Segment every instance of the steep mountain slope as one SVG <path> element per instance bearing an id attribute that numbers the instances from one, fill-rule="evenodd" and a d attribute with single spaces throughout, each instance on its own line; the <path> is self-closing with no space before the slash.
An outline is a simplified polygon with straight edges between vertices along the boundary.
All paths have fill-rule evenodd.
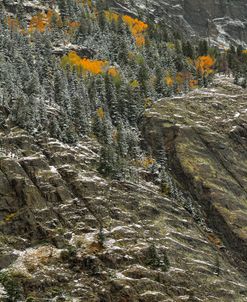
<path id="1" fill-rule="evenodd" d="M 0 5 L 0 301 L 146 302 L 153 301 L 247 301 L 246 250 L 246 89 L 232 83 L 246 87 L 246 67 L 247 52 L 240 48 L 222 52 L 202 41 L 198 44 L 191 40 L 191 35 L 207 36 L 208 18 L 213 28 L 210 35 L 219 42 L 215 19 L 224 15 L 223 8 L 229 18 L 245 20 L 244 3 L 236 1 L 234 6 L 225 2 L 179 1 L 122 1 L 58 0 L 12 1 L 2 0 Z M 220 77 L 216 73 L 220 71 L 226 75 Z M 235 34 L 227 40 L 239 38 Z M 233 72 L 235 78 L 227 77 Z"/>
<path id="2" fill-rule="evenodd" d="M 227 244 L 223 249 L 221 239 L 200 222 L 203 216 L 196 219 L 191 206 L 185 206 L 181 198 L 169 198 L 160 192 L 159 186 L 152 184 L 150 170 L 136 170 L 136 182 L 114 181 L 101 177 L 96 170 L 99 159 L 99 146 L 95 140 L 85 139 L 72 146 L 67 145 L 53 139 L 35 138 L 17 127 L 1 130 L 0 137 L 2 147 L 0 163 L 1 213 L 1 255 L 0 260 L 2 291 L 1 300 L 6 301 L 23 301 L 27 298 L 37 301 L 49 301 L 54 298 L 67 301 L 166 301 L 247 301 L 247 289 L 245 276 L 234 267 L 231 249 Z M 150 118 L 153 124 L 148 126 L 149 133 L 145 134 L 148 142 L 155 138 L 154 133 L 160 124 L 150 111 Z M 199 166 L 204 172 L 205 183 L 210 170 L 205 164 Z M 209 213 L 209 223 L 218 221 Z M 197 97 L 189 102 L 196 107 L 198 101 Z M 229 234 L 220 229 L 220 237 Z M 200 176 L 192 172 L 191 178 Z M 174 175 L 179 175 L 180 171 L 174 170 Z M 232 206 L 238 207 L 238 203 L 232 202 Z M 185 186 L 187 182 L 183 179 L 181 183 Z M 197 93 L 203 98 L 203 91 Z M 195 151 L 195 146 L 189 148 Z M 197 183 L 194 188 L 200 188 Z M 160 103 L 158 108 L 163 108 Z"/>
<path id="3" fill-rule="evenodd" d="M 176 28 L 180 31 L 181 27 L 188 35 L 197 36 L 208 38 L 214 43 L 222 47 L 226 47 L 231 42 L 246 45 L 247 41 L 247 5 L 245 0 L 231 1 L 226 0 L 220 1 L 212 0 L 208 1 L 198 0 L 149 0 L 145 1 L 120 1 L 122 2 L 114 1 L 113 2 L 119 10 L 123 10 L 125 6 L 130 10 L 137 13 L 141 11 L 147 12 L 155 18 L 162 18 L 169 22 L 171 27 Z"/>
<path id="4" fill-rule="evenodd" d="M 214 88 L 191 92 L 185 96 L 158 102 L 146 115 L 144 130 L 147 141 L 155 148 L 163 144 L 169 155 L 172 170 L 184 189 L 189 190 L 198 201 L 206 213 L 208 224 L 218 231 L 225 245 L 236 254 L 237 264 L 241 268 L 246 267 L 247 248 L 246 233 L 247 163 L 247 132 L 246 123 L 247 117 L 246 102 L 247 98 L 246 91 L 232 84 L 232 79 L 217 77 Z"/>
<path id="5" fill-rule="evenodd" d="M 215 0 L 206 1 L 200 0 L 140 0 L 134 1 L 126 0 L 122 1 L 112 0 L 107 1 L 108 6 L 119 12 L 126 13 L 134 16 L 145 15 L 158 20 L 165 20 L 166 24 L 175 30 L 182 31 L 189 37 L 199 37 L 208 38 L 214 44 L 221 47 L 228 47 L 231 42 L 236 45 L 240 44 L 246 47 L 247 43 L 247 5 L 245 0 L 239 0 L 235 1 L 223 0 L 219 1 Z M 46 11 L 48 5 L 53 8 L 54 2 L 50 1 L 46 2 L 38 1 L 24 1 L 24 6 L 26 11 L 31 14 L 40 10 Z M 18 10 L 18 1 L 9 1 L 7 2 L 2 0 L 6 8 L 15 14 Z"/>

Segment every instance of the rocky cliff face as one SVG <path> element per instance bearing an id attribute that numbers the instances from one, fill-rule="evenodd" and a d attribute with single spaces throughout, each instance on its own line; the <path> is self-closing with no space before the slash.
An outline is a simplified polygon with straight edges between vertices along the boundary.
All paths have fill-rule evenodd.
<path id="1" fill-rule="evenodd" d="M 198 0 L 169 0 L 165 1 L 159 0 L 153 0 L 141 1 L 139 0 L 134 3 L 130 1 L 113 1 L 116 7 L 121 10 L 131 10 L 136 13 L 141 12 L 147 12 L 156 18 L 163 18 L 166 22 L 170 22 L 171 27 L 179 30 L 183 29 L 187 34 L 189 36 L 197 36 L 207 38 L 211 40 L 213 44 L 223 47 L 227 46 L 231 42 L 235 44 L 242 44 L 246 47 L 247 39 L 247 6 L 246 1 L 242 0 L 235 1 L 223 0 L 219 1 L 213 0 L 208 1 Z"/>
<path id="2" fill-rule="evenodd" d="M 247 254 L 246 229 L 246 212 L 247 184 L 246 180 L 247 170 L 246 162 L 247 154 L 247 131 L 246 90 L 240 89 L 231 83 L 230 79 L 219 78 L 215 80 L 216 87 L 190 93 L 185 98 L 181 97 L 161 101 L 151 110 L 147 113 L 144 128 L 145 136 L 154 149 L 158 140 L 162 142 L 169 155 L 171 166 L 175 176 L 183 187 L 190 191 L 205 212 L 208 225 L 218 232 L 225 246 L 235 254 L 237 260 L 236 264 L 241 268 L 245 267 Z"/>
<path id="3" fill-rule="evenodd" d="M 147 113 L 143 127 L 146 140 L 155 155 L 157 146 L 165 148 L 175 177 L 183 193 L 184 198 L 170 198 L 168 191 L 161 193 L 160 188 L 151 181 L 150 173 L 144 169 L 136 171 L 136 182 L 110 180 L 101 177 L 96 170 L 99 158 L 99 144 L 93 139 L 85 139 L 72 147 L 55 140 L 31 136 L 11 124 L 0 132 L 1 151 L 0 166 L 1 230 L 0 270 L 0 291 L 1 301 L 25 301 L 28 297 L 38 301 L 55 298 L 60 301 L 112 301 L 116 302 L 183 301 L 247 301 L 247 289 L 245 276 L 241 269 L 246 258 L 246 126 L 244 122 L 246 115 L 244 91 L 226 81 L 218 80 L 216 88 L 211 88 L 206 96 L 204 90 L 191 93 L 188 97 L 161 101 Z M 1 112 L 7 119 L 8 112 Z M 193 211 L 201 207 L 203 211 Z"/>
<path id="4" fill-rule="evenodd" d="M 193 30 L 201 36 L 212 38 L 218 42 L 223 44 L 228 41 L 236 41 L 237 43 L 242 41 L 246 43 L 247 41 L 246 29 L 247 25 L 247 7 L 245 1 L 227 1 L 229 0 L 221 1 L 217 1 L 213 0 L 209 1 L 202 1 L 184 0 L 182 6 L 184 11 L 183 15 L 185 20 L 192 26 Z"/>

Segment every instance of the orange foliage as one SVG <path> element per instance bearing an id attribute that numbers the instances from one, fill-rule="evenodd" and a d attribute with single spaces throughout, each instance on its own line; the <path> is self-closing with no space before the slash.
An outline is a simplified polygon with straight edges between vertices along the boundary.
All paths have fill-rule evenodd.
<path id="1" fill-rule="evenodd" d="M 68 23 L 68 26 L 71 28 L 78 28 L 80 26 L 80 22 L 72 21 Z"/>
<path id="2" fill-rule="evenodd" d="M 78 56 L 76 52 L 72 51 L 62 58 L 62 65 L 64 66 L 69 65 L 72 67 L 76 67 L 79 72 L 89 72 L 96 75 L 97 74 L 103 73 L 107 68 L 108 63 L 107 61 L 95 60 L 91 60 L 86 58 L 82 58 L 79 56 Z"/>
<path id="3" fill-rule="evenodd" d="M 106 20 L 109 22 L 114 22 L 112 21 L 116 22 L 118 21 L 120 16 L 119 15 L 119 14 L 109 11 L 105 11 L 104 13 L 105 13 Z"/>
<path id="4" fill-rule="evenodd" d="M 144 32 L 148 29 L 148 25 L 145 23 L 135 18 L 133 18 L 127 15 L 124 15 L 122 18 L 124 22 L 128 25 L 130 29 L 133 34 L 133 35 L 137 35 Z"/>
<path id="5" fill-rule="evenodd" d="M 80 26 L 80 22 L 74 21 L 70 21 L 70 23 L 69 21 L 67 25 L 68 27 L 68 32 L 71 36 L 72 35 L 75 33 L 76 29 L 78 29 Z"/>
<path id="6" fill-rule="evenodd" d="M 142 46 L 145 44 L 145 40 L 144 33 L 148 28 L 148 24 L 145 23 L 135 18 L 133 18 L 127 15 L 124 15 L 122 18 L 126 25 L 127 24 L 129 27 L 131 32 L 135 38 L 137 46 L 141 47 Z"/>
<path id="7" fill-rule="evenodd" d="M 135 36 L 136 44 L 138 47 L 141 47 L 145 45 L 145 36 L 144 38 L 143 34 L 138 34 L 140 35 Z"/>
<path id="8" fill-rule="evenodd" d="M 144 168 L 146 169 L 153 165 L 155 162 L 155 158 L 154 160 L 151 156 L 147 156 L 149 157 L 146 157 L 139 161 L 140 165 Z"/>
<path id="9" fill-rule="evenodd" d="M 174 82 L 174 81 L 170 75 L 169 75 L 165 77 L 165 81 L 168 86 L 172 86 Z"/>
<path id="10" fill-rule="evenodd" d="M 189 83 L 190 88 L 193 89 L 198 87 L 198 80 L 190 80 Z"/>
<path id="11" fill-rule="evenodd" d="M 178 87 L 178 91 L 180 91 L 185 83 L 187 82 L 188 83 L 190 88 L 194 88 L 198 85 L 198 81 L 197 80 L 193 80 L 193 77 L 191 73 L 187 71 L 181 71 L 183 72 L 179 72 L 173 77 L 169 75 L 166 76 L 165 79 L 166 84 L 171 87 L 174 83 L 175 81 Z"/>
<path id="12" fill-rule="evenodd" d="M 108 70 L 108 74 L 113 77 L 117 77 L 119 74 L 118 70 L 114 67 L 110 67 Z"/>
<path id="13" fill-rule="evenodd" d="M 30 32 L 32 32 L 36 30 L 41 31 L 39 32 L 44 32 L 48 23 L 48 19 L 46 14 L 44 13 L 40 13 L 34 16 L 33 16 L 30 22 L 29 29 Z"/>
<path id="14" fill-rule="evenodd" d="M 7 21 L 8 27 L 13 30 L 14 29 L 19 29 L 20 27 L 19 21 L 16 19 L 9 17 L 8 16 Z"/>
<path id="15" fill-rule="evenodd" d="M 44 32 L 51 23 L 52 17 L 55 16 L 56 16 L 58 25 L 62 26 L 61 25 L 62 22 L 60 16 L 56 13 L 50 10 L 46 13 L 42 13 L 44 12 L 38 13 L 39 14 L 33 16 L 30 22 L 29 28 L 29 32 L 37 31 Z"/>
<path id="16" fill-rule="evenodd" d="M 215 60 L 210 56 L 201 56 L 197 58 L 196 63 L 196 68 L 199 73 L 203 75 L 208 75 L 213 72 L 213 69 L 212 69 L 215 62 Z"/>
<path id="17" fill-rule="evenodd" d="M 145 23 L 141 21 L 136 18 L 133 18 L 127 15 L 121 16 L 119 14 L 109 11 L 105 11 L 105 16 L 108 22 L 115 22 L 119 21 L 119 18 L 122 18 L 123 21 L 129 28 L 136 41 L 136 43 L 138 47 L 142 47 L 145 43 L 145 39 L 144 34 L 145 32 L 148 28 L 148 24 Z"/>

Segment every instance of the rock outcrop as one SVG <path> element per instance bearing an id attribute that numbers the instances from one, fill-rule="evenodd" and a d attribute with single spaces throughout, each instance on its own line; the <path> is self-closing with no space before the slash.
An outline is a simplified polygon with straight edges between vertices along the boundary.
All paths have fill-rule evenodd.
<path id="1" fill-rule="evenodd" d="M 116 302 L 175 301 L 247 301 L 247 289 L 245 277 L 233 260 L 245 261 L 245 188 L 245 124 L 240 122 L 244 115 L 244 94 L 236 87 L 236 96 L 231 94 L 226 87 L 211 90 L 212 95 L 206 96 L 203 91 L 191 93 L 187 98 L 161 101 L 147 114 L 145 132 L 147 140 L 154 150 L 158 143 L 157 132 L 161 133 L 173 168 L 174 175 L 183 187 L 184 192 L 188 189 L 205 211 L 209 228 L 201 225 L 179 200 L 161 193 L 160 187 L 142 177 L 145 171 L 136 172 L 135 182 L 110 180 L 101 177 L 97 172 L 100 148 L 97 142 L 88 138 L 73 146 L 64 144 L 52 139 L 31 136 L 17 127 L 5 127 L 0 133 L 1 150 L 0 167 L 0 215 L 1 219 L 0 228 L 0 291 L 1 301 L 24 301 L 28 298 L 38 301 L 55 298 L 64 301 L 112 301 Z M 228 106 L 235 107 L 237 103 L 240 117 L 229 116 Z M 212 126 L 217 126 L 217 132 L 212 132 Z M 239 254 L 234 245 L 238 244 Z M 218 95 L 222 102 L 216 101 Z M 235 89 L 231 84 L 229 90 Z M 184 117 L 180 116 L 181 109 Z"/>
<path id="2" fill-rule="evenodd" d="M 168 155 L 173 173 L 183 189 L 190 191 L 206 215 L 207 224 L 215 230 L 222 240 L 225 247 L 235 255 L 236 265 L 246 270 L 247 250 L 246 232 L 247 196 L 247 128 L 246 91 L 232 84 L 232 79 L 218 77 L 215 81 L 215 87 L 192 92 L 185 96 L 172 99 L 161 100 L 146 115 L 144 129 L 144 134 L 155 152 L 157 141 L 161 141 Z"/>
<path id="3" fill-rule="evenodd" d="M 181 31 L 181 28 L 190 38 L 195 37 L 203 37 L 211 40 L 212 43 L 222 47 L 227 47 L 229 43 L 238 44 L 243 44 L 245 47 L 247 43 L 247 5 L 245 0 L 239 0 L 235 1 L 223 0 L 219 1 L 215 0 L 206 1 L 200 0 L 148 0 L 144 2 L 140 0 L 135 2 L 126 0 L 124 1 L 112 1 L 112 6 L 121 11 L 130 12 L 137 14 L 142 13 L 149 14 L 155 18 L 164 19 L 167 25 L 168 25 L 175 30 Z"/>

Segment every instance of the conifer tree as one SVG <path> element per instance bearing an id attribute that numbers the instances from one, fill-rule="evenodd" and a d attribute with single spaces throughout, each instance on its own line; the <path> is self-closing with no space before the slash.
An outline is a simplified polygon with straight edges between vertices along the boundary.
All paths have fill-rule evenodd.
<path id="1" fill-rule="evenodd" d="M 118 124 L 119 116 L 118 104 L 116 95 L 116 91 L 115 86 L 111 77 L 107 74 L 105 77 L 105 92 L 107 103 L 109 107 L 109 111 L 114 125 L 116 125 Z"/>
<path id="2" fill-rule="evenodd" d="M 208 44 L 206 40 L 202 40 L 199 42 L 198 49 L 198 55 L 200 56 L 204 56 L 208 54 Z"/>
<path id="3" fill-rule="evenodd" d="M 194 58 L 194 51 L 192 46 L 190 42 L 191 41 L 185 41 L 187 42 L 183 42 L 182 45 L 182 49 L 184 56 L 188 57 L 192 59 Z"/>

